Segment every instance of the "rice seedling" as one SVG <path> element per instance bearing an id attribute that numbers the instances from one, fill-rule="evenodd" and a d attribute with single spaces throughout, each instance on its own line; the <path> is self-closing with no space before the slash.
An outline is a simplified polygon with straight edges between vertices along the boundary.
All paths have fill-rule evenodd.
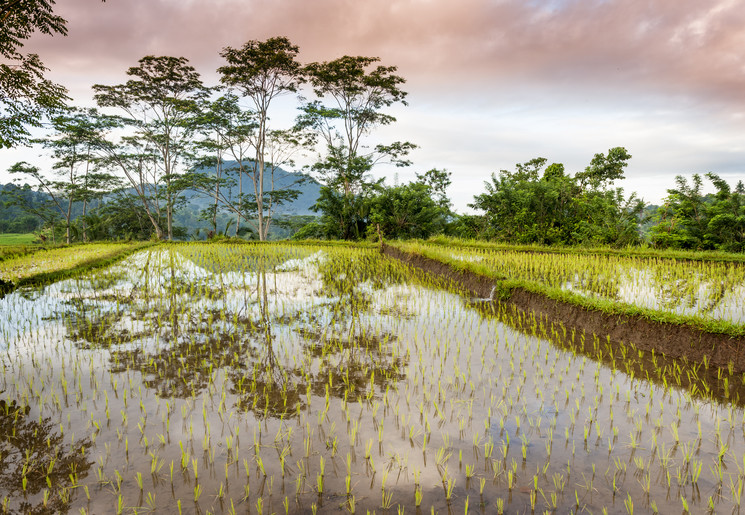
<path id="1" fill-rule="evenodd" d="M 446 246 L 433 242 L 408 242 L 396 244 L 398 248 L 408 252 L 413 252 L 493 277 L 538 284 L 556 292 L 562 291 L 569 294 L 561 296 L 569 300 L 572 294 L 588 298 L 623 303 L 647 310 L 697 317 L 707 320 L 723 320 L 742 326 L 745 322 L 745 269 L 739 262 L 670 259 L 662 257 L 642 257 L 632 254 L 622 254 L 543 251 L 537 253 L 532 249 L 505 249 L 497 247 L 457 246 L 451 242 Z"/>
<path id="2" fill-rule="evenodd" d="M 682 363 L 639 349 L 618 349 L 603 335 L 582 334 L 497 303 L 464 297 L 440 280 L 397 263 L 364 246 L 270 244 L 177 244 L 146 249 L 120 263 L 53 283 L 12 293 L 0 301 L 0 333 L 5 343 L 0 354 L 0 455 L 8 472 L 0 478 L 0 496 L 10 512 L 38 506 L 50 511 L 120 512 L 167 511 L 234 513 L 242 502 L 254 512 L 287 513 L 312 505 L 321 513 L 330 505 L 353 512 L 421 507 L 424 503 L 466 512 L 478 485 L 480 508 L 500 512 L 640 509 L 641 503 L 661 512 L 681 511 L 681 495 L 690 511 L 731 511 L 739 506 L 745 467 L 745 414 L 740 400 L 743 378 L 732 369 Z M 717 495 L 699 497 L 695 492 L 711 486 Z"/>

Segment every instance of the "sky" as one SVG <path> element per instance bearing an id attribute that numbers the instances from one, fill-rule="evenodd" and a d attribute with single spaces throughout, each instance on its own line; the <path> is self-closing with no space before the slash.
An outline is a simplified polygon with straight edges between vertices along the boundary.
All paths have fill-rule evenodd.
<path id="1" fill-rule="evenodd" d="M 377 56 L 406 80 L 407 106 L 398 105 L 389 111 L 398 121 L 375 132 L 376 141 L 411 141 L 419 146 L 410 156 L 413 166 L 399 169 L 381 168 L 375 172 L 390 184 L 412 180 L 415 173 L 438 167 L 452 173 L 451 199 L 457 211 L 466 213 L 474 195 L 483 192 L 491 174 L 539 156 L 563 164 L 571 174 L 587 167 L 594 154 L 622 145 L 633 155 L 620 186 L 652 203 L 660 203 L 677 175 L 714 172 L 732 184 L 745 179 L 745 17 L 745 0 L 356 0 L 106 0 L 59 0 L 54 11 L 68 20 L 68 37 L 34 35 L 23 50 L 37 53 L 50 70 L 46 76 L 67 87 L 75 105 L 93 105 L 91 84 L 119 84 L 127 81 L 126 70 L 145 55 L 185 56 L 210 85 L 218 84 L 221 48 L 283 35 L 299 46 L 301 62 L 326 61 L 345 55 Z M 18 160 L 39 161 L 37 148 L 0 150 L 0 181 L 8 182 L 7 168 Z M 295 104 L 286 100 L 273 115 L 273 124 L 287 124 L 293 119 Z"/>

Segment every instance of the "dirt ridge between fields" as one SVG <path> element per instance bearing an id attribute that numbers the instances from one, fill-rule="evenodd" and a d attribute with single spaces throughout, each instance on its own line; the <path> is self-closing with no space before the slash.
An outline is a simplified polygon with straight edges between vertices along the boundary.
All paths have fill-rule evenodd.
<path id="1" fill-rule="evenodd" d="M 593 333 L 602 338 L 609 336 L 612 344 L 619 346 L 631 342 L 640 350 L 659 352 L 673 358 L 683 358 L 693 362 L 703 362 L 705 358 L 713 365 L 726 368 L 732 361 L 735 372 L 745 372 L 745 338 L 707 332 L 689 325 L 658 322 L 639 316 L 612 314 L 552 299 L 544 295 L 516 287 L 511 290 L 508 298 L 493 302 L 503 302 L 525 312 L 533 312 L 538 316 L 550 322 L 561 322 L 566 328 L 589 334 Z M 497 281 L 491 278 L 465 270 L 457 270 L 445 263 L 417 254 L 406 252 L 384 243 L 380 248 L 383 254 L 451 282 L 478 297 L 489 298 Z"/>

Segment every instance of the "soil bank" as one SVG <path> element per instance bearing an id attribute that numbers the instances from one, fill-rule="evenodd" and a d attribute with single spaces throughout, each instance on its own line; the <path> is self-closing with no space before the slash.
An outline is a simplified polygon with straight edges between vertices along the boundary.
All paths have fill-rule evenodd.
<path id="1" fill-rule="evenodd" d="M 613 345 L 631 343 L 641 350 L 658 352 L 670 357 L 686 359 L 693 362 L 703 362 L 705 358 L 709 364 L 723 368 L 733 364 L 735 372 L 745 372 L 745 339 L 707 332 L 687 325 L 658 322 L 637 316 L 614 315 L 555 300 L 538 293 L 528 291 L 520 287 L 512 289 L 508 298 L 497 302 L 504 302 L 526 312 L 532 312 L 549 322 L 559 322 L 569 329 L 574 329 L 578 332 L 593 333 L 603 338 L 608 335 Z M 457 270 L 442 262 L 416 254 L 405 252 L 383 243 L 380 250 L 383 254 L 449 281 L 479 297 L 489 298 L 496 283 L 493 279 L 469 271 Z"/>

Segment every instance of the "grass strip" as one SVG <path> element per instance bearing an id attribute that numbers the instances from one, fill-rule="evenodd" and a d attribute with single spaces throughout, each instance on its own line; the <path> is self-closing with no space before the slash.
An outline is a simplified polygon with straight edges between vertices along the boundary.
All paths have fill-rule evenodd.
<path id="1" fill-rule="evenodd" d="M 105 267 L 126 257 L 137 251 L 157 245 L 155 242 L 139 242 L 130 244 L 114 244 L 111 251 L 78 260 L 60 262 L 63 267 L 48 269 L 35 273 L 14 274 L 12 278 L 4 277 L 5 284 L 11 284 L 10 288 L 6 289 L 5 293 L 13 289 L 24 286 L 49 284 L 97 268 Z M 99 244 L 85 244 L 63 247 L 55 250 L 64 251 L 72 253 L 79 249 Z M 14 265 L 23 265 L 9 260 L 2 265 L 6 270 Z M 28 264 L 34 256 L 24 255 L 16 261 L 25 260 Z"/>
<path id="2" fill-rule="evenodd" d="M 228 245 L 232 244 L 243 245 L 259 245 L 302 246 L 308 246 L 315 247 L 319 246 L 332 247 L 363 248 L 379 248 L 378 242 L 360 241 L 332 240 L 315 240 L 311 239 L 305 240 L 271 240 L 267 241 L 247 240 L 240 238 L 220 238 L 215 240 L 185 241 L 166 242 L 167 245 L 205 245 L 224 244 Z"/>
<path id="3" fill-rule="evenodd" d="M 55 245 L 0 245 L 0 263 L 9 260 L 36 253 L 65 247 L 65 244 L 57 244 Z"/>

